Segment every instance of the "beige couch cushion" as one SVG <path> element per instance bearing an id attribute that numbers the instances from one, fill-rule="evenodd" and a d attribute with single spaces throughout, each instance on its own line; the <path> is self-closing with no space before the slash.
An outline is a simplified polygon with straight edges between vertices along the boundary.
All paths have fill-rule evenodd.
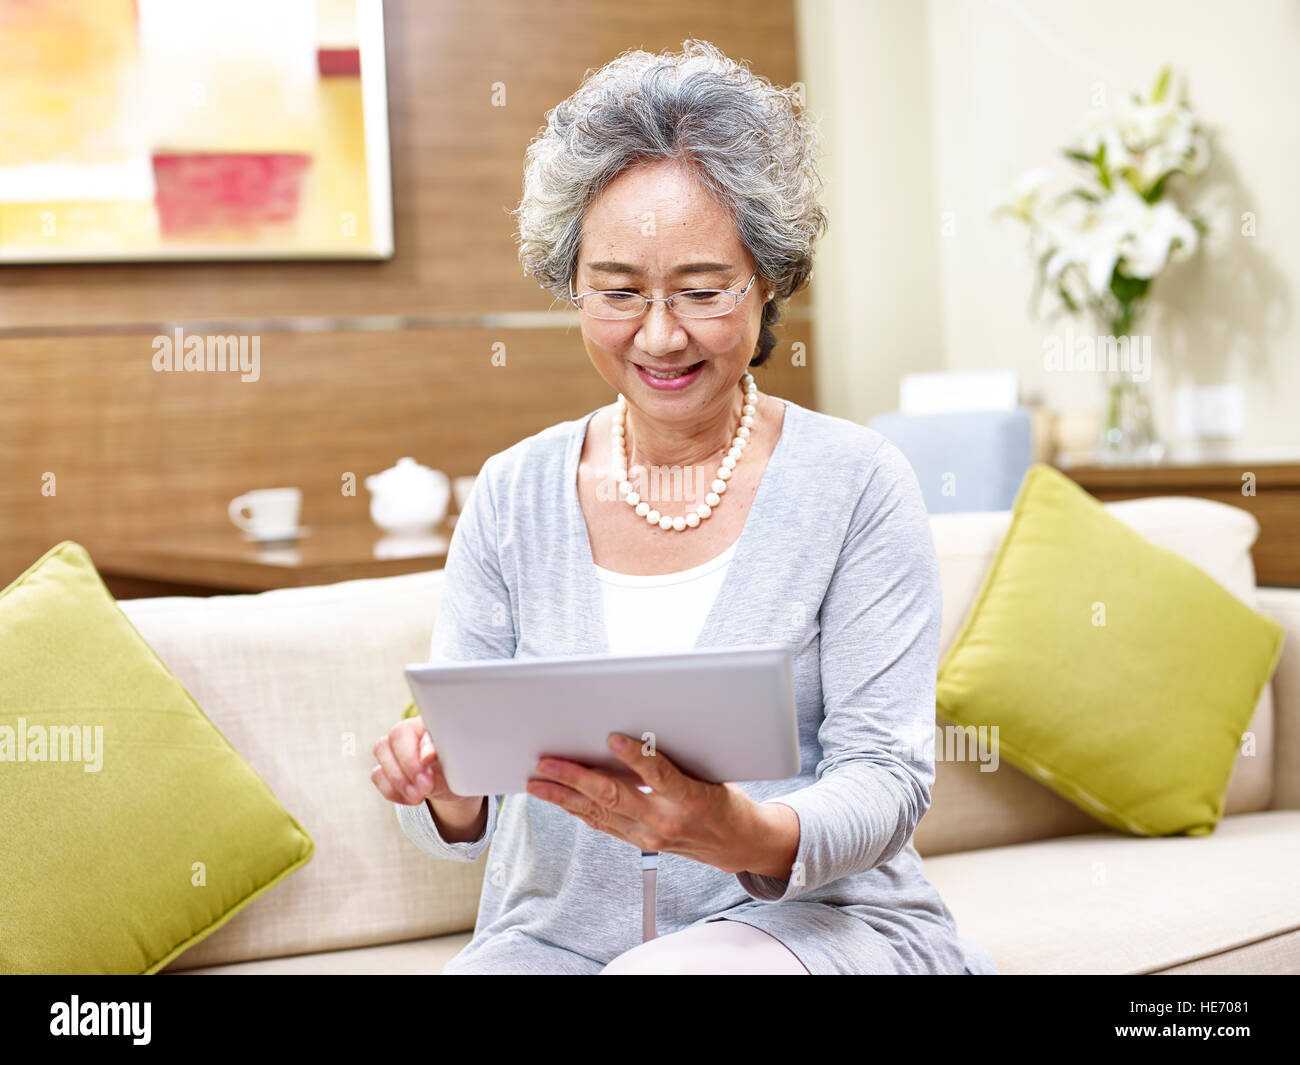
<path id="1" fill-rule="evenodd" d="M 1217 974 L 1248 975 L 1300 975 L 1300 929 L 1216 954 L 1203 957 L 1187 963 L 1159 970 L 1160 974 L 1195 975 Z"/>
<path id="2" fill-rule="evenodd" d="M 1274 710 L 1274 781 L 1273 808 L 1300 809 L 1300 588 L 1260 588 L 1259 593 L 1260 609 L 1284 625 L 1285 634 L 1283 645 L 1273 684 Z"/>
<path id="3" fill-rule="evenodd" d="M 430 938 L 352 949 L 256 960 L 232 964 L 182 970 L 175 975 L 287 975 L 312 974 L 347 975 L 440 975 L 443 966 L 469 942 L 472 933 L 462 932 Z"/>
<path id="4" fill-rule="evenodd" d="M 313 837 L 317 849 L 311 862 L 173 962 L 172 969 L 412 939 L 473 928 L 484 862 L 439 862 L 421 853 L 403 834 L 391 807 L 370 783 L 373 742 L 399 719 L 409 697 L 401 667 L 425 659 L 442 585 L 441 570 L 378 580 L 356 581 L 255 595 L 122 601 L 122 609 L 219 728 Z"/>
<path id="5" fill-rule="evenodd" d="M 1149 973 L 1232 951 L 1300 929 L 1300 811 L 1269 811 L 1224 817 L 1214 833 L 1205 837 L 1137 838 L 1109 831 L 927 858 L 923 869 L 954 915 L 960 933 L 987 947 L 1002 973 Z M 1294 967 L 1300 960 L 1295 955 L 1274 960 Z"/>
<path id="6" fill-rule="evenodd" d="M 944 723 L 936 722 L 935 759 L 936 776 L 931 807 L 917 827 L 913 842 L 922 856 L 1095 831 L 1101 823 L 1003 760 L 993 772 L 982 772 L 976 760 L 945 760 Z M 1219 503 L 1187 497 L 1162 497 L 1106 504 L 1108 511 L 1151 541 L 1189 559 L 1243 601 L 1259 607 L 1250 550 L 1258 533 L 1258 522 L 1246 511 Z M 943 596 L 941 654 L 946 651 L 972 605 L 1010 522 L 1010 512 L 932 515 L 931 524 L 940 566 Z M 1273 698 L 1271 686 L 1266 686 L 1251 723 L 1255 744 L 1253 754 L 1239 752 L 1227 792 L 1225 815 L 1268 809 L 1273 783 Z"/>

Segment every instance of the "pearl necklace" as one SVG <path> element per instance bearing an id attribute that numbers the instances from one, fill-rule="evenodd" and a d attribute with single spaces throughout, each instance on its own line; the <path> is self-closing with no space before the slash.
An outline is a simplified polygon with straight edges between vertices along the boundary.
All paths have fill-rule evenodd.
<path id="1" fill-rule="evenodd" d="M 663 515 L 643 500 L 628 481 L 628 460 L 625 446 L 627 403 L 625 396 L 619 393 L 612 421 L 612 472 L 618 484 L 619 495 L 649 524 L 664 530 L 683 531 L 688 528 L 695 528 L 711 515 L 713 508 L 717 507 L 735 468 L 751 436 L 758 394 L 751 374 L 745 373 L 742 380 L 745 390 L 745 399 L 739 424 L 727 455 L 723 458 L 703 504 L 683 516 L 673 517 Z"/>

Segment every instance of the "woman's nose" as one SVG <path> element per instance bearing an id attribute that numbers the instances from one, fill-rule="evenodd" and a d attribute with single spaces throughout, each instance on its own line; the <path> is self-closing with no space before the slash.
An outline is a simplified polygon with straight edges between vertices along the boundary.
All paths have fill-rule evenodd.
<path id="1" fill-rule="evenodd" d="M 650 303 L 647 308 L 642 319 L 641 330 L 642 347 L 650 354 L 657 354 L 673 349 L 673 338 L 681 326 L 676 317 L 668 308 L 667 303 Z"/>

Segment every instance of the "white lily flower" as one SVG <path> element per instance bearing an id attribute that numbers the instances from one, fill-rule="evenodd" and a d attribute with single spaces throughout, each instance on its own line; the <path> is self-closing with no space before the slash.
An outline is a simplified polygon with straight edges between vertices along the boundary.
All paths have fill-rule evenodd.
<path id="1" fill-rule="evenodd" d="M 1026 172 L 1015 182 L 1008 198 L 996 204 L 994 209 L 1011 213 L 1022 220 L 1032 224 L 1039 209 L 1039 199 L 1042 188 L 1052 176 L 1049 168 L 1039 167 Z"/>
<path id="2" fill-rule="evenodd" d="M 1210 155 L 1209 143 L 1184 101 L 1171 92 L 1158 102 L 1132 97 L 1119 101 L 1112 109 L 1088 113 L 1071 142 L 1071 154 L 1093 160 L 1103 145 L 1108 176 L 1085 164 L 1076 169 L 1074 186 L 1064 195 L 1048 196 L 1046 188 L 1050 175 L 1045 167 L 1024 173 L 997 212 L 1011 214 L 1028 224 L 1027 246 L 1039 268 L 1041 285 L 1055 289 L 1071 311 L 1099 315 L 1101 321 L 1132 320 L 1145 303 L 1145 296 L 1118 298 L 1109 289 L 1117 267 L 1126 277 L 1151 280 L 1169 263 L 1190 257 L 1198 246 L 1198 230 L 1172 201 L 1146 200 L 1164 176 L 1177 171 L 1194 178 L 1204 170 Z"/>
<path id="3" fill-rule="evenodd" d="M 1090 291 L 1099 296 L 1108 291 L 1111 276 L 1119 256 L 1124 233 L 1124 224 L 1081 200 L 1066 201 L 1055 216 L 1045 220 L 1044 229 L 1054 250 L 1045 268 L 1045 279 L 1054 283 L 1070 265 L 1077 265 L 1082 269 Z"/>
<path id="4" fill-rule="evenodd" d="M 1018 179 L 1013 188 L 1016 198 L 1035 195 L 1051 177 L 1051 169 L 1046 167 L 1038 167 L 1028 171 Z"/>
<path id="5" fill-rule="evenodd" d="M 1132 152 L 1140 152 L 1164 140 L 1179 120 L 1177 105 L 1168 101 L 1152 103 L 1127 100 L 1118 111 L 1117 122 L 1126 145 Z"/>
<path id="6" fill-rule="evenodd" d="M 1108 226 L 1120 233 L 1118 244 L 1124 271 L 1129 277 L 1151 279 L 1170 261 L 1171 248 L 1177 241 L 1176 258 L 1186 258 L 1196 249 L 1196 230 L 1172 203 L 1162 202 L 1155 205 L 1148 204 L 1124 185 L 1103 205 L 1102 214 L 1106 217 Z"/>
<path id="7" fill-rule="evenodd" d="M 1090 157 L 1095 156 L 1100 145 L 1104 143 L 1106 148 L 1106 164 L 1108 169 L 1114 171 L 1132 162 L 1132 157 L 1126 144 L 1113 112 L 1104 111 L 1090 114 L 1086 119 L 1080 131 L 1076 136 L 1073 147 Z"/>

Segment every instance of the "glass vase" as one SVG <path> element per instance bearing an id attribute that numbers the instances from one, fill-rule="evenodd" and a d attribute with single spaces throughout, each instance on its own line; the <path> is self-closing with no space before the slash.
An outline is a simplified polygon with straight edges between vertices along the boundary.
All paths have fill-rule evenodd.
<path id="1" fill-rule="evenodd" d="M 1102 465 L 1147 464 L 1160 462 L 1166 450 L 1155 431 L 1148 382 L 1135 380 L 1127 371 L 1107 371 L 1105 377 L 1106 387 L 1101 431 L 1097 446 L 1097 460 Z"/>

